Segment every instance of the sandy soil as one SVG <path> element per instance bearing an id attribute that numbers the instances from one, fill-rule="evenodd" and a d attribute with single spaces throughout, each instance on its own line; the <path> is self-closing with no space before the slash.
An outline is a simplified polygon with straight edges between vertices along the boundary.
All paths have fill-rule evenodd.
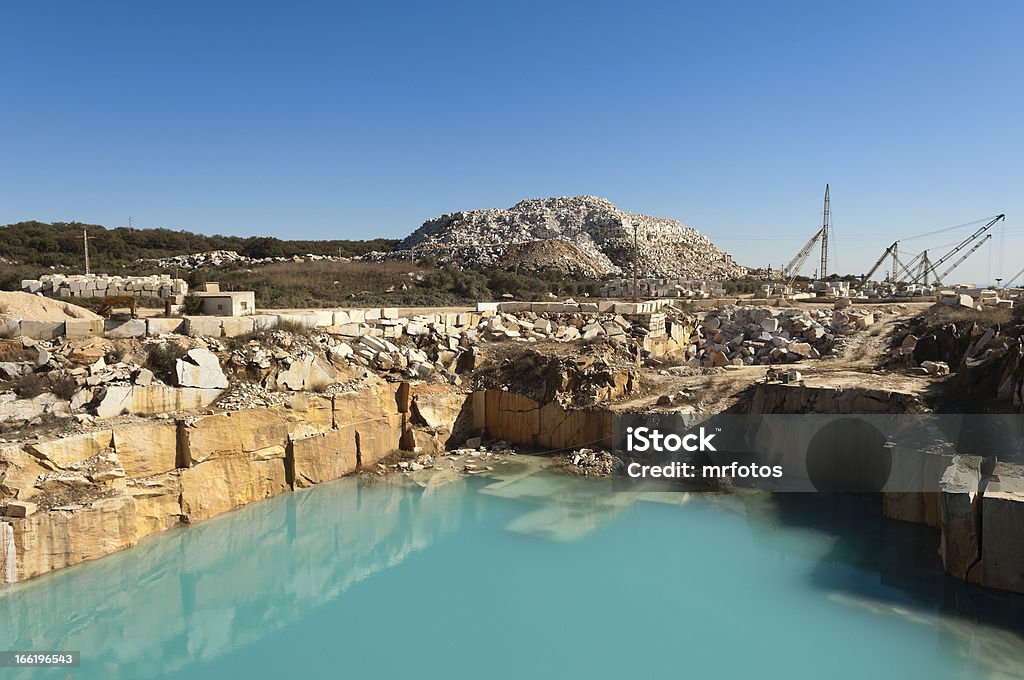
<path id="1" fill-rule="evenodd" d="M 0 291 L 0 318 L 6 318 L 39 321 L 63 321 L 69 319 L 101 319 L 102 317 L 86 309 L 58 300 L 51 299 L 19 291 Z"/>

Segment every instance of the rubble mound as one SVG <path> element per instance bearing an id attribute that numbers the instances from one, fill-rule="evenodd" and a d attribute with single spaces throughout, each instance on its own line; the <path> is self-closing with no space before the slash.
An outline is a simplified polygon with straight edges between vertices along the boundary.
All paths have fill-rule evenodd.
<path id="1" fill-rule="evenodd" d="M 510 244 L 505 251 L 499 265 L 503 269 L 528 273 L 547 271 L 554 272 L 576 278 L 599 278 L 605 275 L 607 268 L 607 263 L 594 257 L 588 252 L 572 242 L 553 239 L 546 239 L 531 242 Z"/>
<path id="2" fill-rule="evenodd" d="M 632 272 L 636 263 L 636 274 L 646 277 L 732 278 L 742 276 L 746 270 L 699 232 L 674 220 L 624 212 L 606 199 L 592 196 L 577 196 L 523 200 L 509 209 L 488 209 L 450 213 L 427 221 L 398 246 L 399 250 L 414 250 L 417 256 L 430 254 L 440 261 L 453 261 L 470 268 L 502 266 L 512 246 L 539 241 L 563 241 L 573 245 L 588 262 L 580 267 L 593 266 L 603 275 Z"/>
<path id="3" fill-rule="evenodd" d="M 58 300 L 54 300 L 24 292 L 16 291 L 0 291 L 0 318 L 28 320 L 35 321 L 64 321 L 70 319 L 98 319 L 103 318 L 84 308 Z"/>

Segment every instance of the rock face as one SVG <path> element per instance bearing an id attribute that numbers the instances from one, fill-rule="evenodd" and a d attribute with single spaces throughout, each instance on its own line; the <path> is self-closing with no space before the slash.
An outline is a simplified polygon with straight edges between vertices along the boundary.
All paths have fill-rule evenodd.
<path id="1" fill-rule="evenodd" d="M 293 483 L 296 488 L 304 488 L 350 474 L 357 470 L 358 462 L 354 436 L 351 440 L 338 430 L 297 439 L 292 442 L 292 475 Z"/>
<path id="2" fill-rule="evenodd" d="M 982 501 L 982 541 L 981 584 L 987 586 L 1017 592 L 1024 592 L 1024 499 L 1024 477 L 1020 468 L 998 464 L 995 470 L 993 479 L 988 482 Z"/>
<path id="3" fill-rule="evenodd" d="M 981 459 L 973 456 L 956 456 L 942 478 L 940 484 L 940 518 L 941 538 L 939 551 L 945 570 L 957 578 L 968 579 L 972 568 L 980 562 L 981 496 Z"/>
<path id="4" fill-rule="evenodd" d="M 55 511 L 40 513 L 12 522 L 14 543 L 17 556 L 16 579 L 20 581 L 30 577 L 114 552 L 136 544 L 135 506 L 131 499 L 123 495 L 99 500 L 90 506 L 73 511 Z"/>
<path id="5" fill-rule="evenodd" d="M 588 196 L 524 200 L 507 210 L 491 209 L 451 213 L 427 221 L 398 247 L 404 250 L 414 249 L 416 256 L 431 254 L 443 261 L 454 261 L 469 267 L 490 266 L 512 268 L 522 263 L 514 256 L 523 244 L 540 241 L 558 241 L 572 243 L 571 252 L 562 248 L 557 257 L 573 257 L 578 261 L 577 274 L 589 270 L 595 276 L 632 271 L 633 263 L 637 263 L 637 274 L 646 277 L 670 276 L 731 278 L 743 275 L 746 270 L 699 232 L 674 220 L 624 212 L 606 199 Z M 526 260 L 536 260 L 536 253 Z"/>

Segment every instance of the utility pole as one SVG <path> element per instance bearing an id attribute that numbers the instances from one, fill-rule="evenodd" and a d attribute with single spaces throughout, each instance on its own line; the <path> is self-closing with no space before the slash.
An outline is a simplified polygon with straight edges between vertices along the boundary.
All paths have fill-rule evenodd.
<path id="1" fill-rule="evenodd" d="M 85 275 L 90 275 L 90 266 L 89 249 L 88 242 L 87 229 L 83 227 L 84 260 L 85 262 Z"/>
<path id="2" fill-rule="evenodd" d="M 133 220 L 132 216 L 128 216 L 128 226 L 130 233 L 133 229 Z"/>
<path id="3" fill-rule="evenodd" d="M 823 213 L 822 240 L 820 274 L 821 281 L 828 277 L 828 248 L 829 234 L 830 212 L 830 206 L 829 185 L 827 182 L 825 191 Z"/>

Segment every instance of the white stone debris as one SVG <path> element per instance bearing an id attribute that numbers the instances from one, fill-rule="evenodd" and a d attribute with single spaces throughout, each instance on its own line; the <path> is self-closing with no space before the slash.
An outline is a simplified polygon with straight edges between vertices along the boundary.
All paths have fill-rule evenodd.
<path id="1" fill-rule="evenodd" d="M 699 232 L 674 220 L 624 212 L 606 199 L 592 196 L 577 196 L 524 200 L 509 209 L 488 209 L 450 213 L 427 221 L 400 244 L 398 256 L 421 258 L 429 255 L 442 262 L 453 262 L 466 267 L 510 267 L 529 263 L 515 260 L 515 247 L 536 242 L 569 243 L 580 260 L 578 270 L 597 276 L 626 272 L 644 277 L 732 278 L 742 276 L 746 270 Z"/>

